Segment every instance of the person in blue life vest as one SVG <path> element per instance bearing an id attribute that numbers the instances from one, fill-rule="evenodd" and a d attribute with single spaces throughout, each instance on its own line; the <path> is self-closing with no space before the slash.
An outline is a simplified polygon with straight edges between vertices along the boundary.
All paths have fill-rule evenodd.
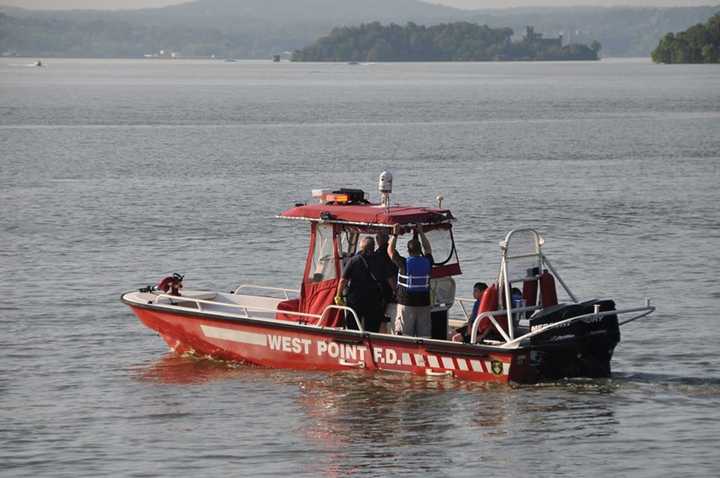
<path id="1" fill-rule="evenodd" d="M 395 225 L 388 246 L 388 254 L 390 258 L 398 268 L 397 291 L 397 312 L 395 324 L 395 334 L 422 337 L 431 337 L 431 313 L 430 282 L 433 260 L 431 247 L 420 225 L 416 227 L 414 237 L 407 243 L 408 258 L 401 256 L 396 249 L 397 238 L 400 232 L 400 225 Z"/>
<path id="2" fill-rule="evenodd" d="M 354 309 L 365 330 L 372 332 L 378 332 L 384 316 L 383 296 L 383 290 L 380 282 L 383 271 L 375 255 L 375 240 L 369 236 L 362 239 L 359 252 L 350 259 L 345 266 L 336 292 L 335 303 L 339 305 L 346 305 Z M 358 329 L 354 319 L 346 314 L 346 326 L 351 329 Z"/>

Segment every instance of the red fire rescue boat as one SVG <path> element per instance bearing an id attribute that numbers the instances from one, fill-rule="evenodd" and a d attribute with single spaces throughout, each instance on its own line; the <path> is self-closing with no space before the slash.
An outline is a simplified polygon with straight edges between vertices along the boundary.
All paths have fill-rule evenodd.
<path id="1" fill-rule="evenodd" d="M 543 239 L 534 229 L 513 229 L 501 243 L 501 260 L 497 281 L 485 291 L 476 317 L 466 335 L 466 341 L 459 340 L 452 327 L 467 324 L 474 299 L 456 298 L 454 276 L 462 274 L 452 234 L 454 219 L 450 211 L 444 208 L 390 205 L 391 175 L 384 172 L 380 179 L 381 202 L 370 204 L 362 190 L 312 191 L 317 203 L 298 205 L 282 213 L 279 217 L 309 222 L 310 242 L 300 290 L 244 285 L 229 293 L 182 289 L 182 276 L 176 275 L 161 281 L 160 287 L 149 287 L 123 294 L 122 299 L 147 327 L 159 333 L 175 353 L 280 368 L 338 371 L 352 369 L 453 377 L 477 381 L 530 383 L 567 377 L 609 377 L 612 354 L 620 338 L 619 326 L 654 312 L 649 300 L 641 307 L 618 310 L 612 300 L 577 300 L 542 251 Z M 404 236 L 421 224 L 433 249 L 431 288 L 433 333 L 431 339 L 392 334 L 366 332 L 353 309 L 333 304 L 344 260 L 355 254 L 363 235 L 372 235 L 400 224 Z M 483 324 L 496 329 L 480 338 L 478 328 Z M 513 286 L 522 292 L 522 301 L 510 296 Z M 558 302 L 558 282 L 568 299 Z M 395 304 L 388 304 L 387 316 L 393 317 Z"/>

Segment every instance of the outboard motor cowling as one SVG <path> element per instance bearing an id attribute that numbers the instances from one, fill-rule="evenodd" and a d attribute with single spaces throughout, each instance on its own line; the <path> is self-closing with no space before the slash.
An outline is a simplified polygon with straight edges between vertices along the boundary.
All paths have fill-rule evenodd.
<path id="1" fill-rule="evenodd" d="M 610 361 L 615 347 L 620 340 L 620 333 L 617 315 L 609 314 L 598 317 L 591 316 L 552 328 L 531 338 L 531 347 L 538 359 L 536 365 L 544 378 L 553 379 L 576 376 L 597 377 L 606 377 L 610 375 Z M 597 304 L 600 312 L 615 311 L 615 303 L 611 300 L 592 300 L 580 303 L 560 304 L 545 308 L 529 320 L 530 331 L 552 324 L 583 315 L 593 314 Z"/>

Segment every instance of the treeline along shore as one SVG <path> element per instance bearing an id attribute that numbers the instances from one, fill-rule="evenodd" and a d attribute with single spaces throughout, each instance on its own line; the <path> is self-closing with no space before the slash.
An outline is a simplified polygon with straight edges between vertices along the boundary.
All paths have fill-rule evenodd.
<path id="1" fill-rule="evenodd" d="M 466 22 L 444 23 L 430 26 L 418 25 L 410 21 L 404 26 L 395 24 L 383 25 L 379 21 L 350 27 L 334 28 L 330 33 L 307 47 L 293 51 L 292 61 L 347 61 L 368 62 L 391 61 L 492 61 L 515 60 L 597 60 L 601 45 L 595 40 L 590 46 L 582 44 L 563 45 L 563 37 L 546 38 L 529 26 L 521 40 L 513 42 L 514 31 L 510 28 L 497 28 Z"/>
<path id="2" fill-rule="evenodd" d="M 710 18 L 705 24 L 697 24 L 678 34 L 669 33 L 664 36 L 655 50 L 651 54 L 653 61 L 657 63 L 720 63 L 720 12 Z"/>

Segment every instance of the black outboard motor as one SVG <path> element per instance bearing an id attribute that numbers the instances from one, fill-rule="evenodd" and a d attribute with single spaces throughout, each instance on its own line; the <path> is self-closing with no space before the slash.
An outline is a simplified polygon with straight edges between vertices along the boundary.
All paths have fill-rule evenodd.
<path id="1" fill-rule="evenodd" d="M 617 315 L 611 314 L 600 317 L 590 317 L 559 326 L 531 338 L 531 362 L 544 379 L 555 379 L 578 376 L 591 377 L 610 377 L 610 362 L 615 347 L 620 340 L 620 333 Z M 582 315 L 591 314 L 595 311 L 595 305 L 599 305 L 599 312 L 615 311 L 615 303 L 611 300 L 592 300 L 575 304 L 560 304 L 546 308 L 530 319 L 530 330 L 536 330 L 540 326 L 551 324 Z"/>

